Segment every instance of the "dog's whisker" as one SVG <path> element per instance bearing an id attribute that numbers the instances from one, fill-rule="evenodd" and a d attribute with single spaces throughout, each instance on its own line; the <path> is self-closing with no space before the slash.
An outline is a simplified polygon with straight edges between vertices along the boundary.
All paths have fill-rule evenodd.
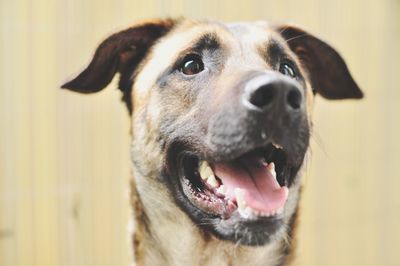
<path id="1" fill-rule="evenodd" d="M 290 43 L 289 42 L 294 40 L 297 39 L 302 38 L 306 36 L 310 36 L 309 34 L 305 33 L 303 34 L 301 34 L 290 38 L 285 40 L 286 43 Z"/>
<path id="2" fill-rule="evenodd" d="M 320 148 L 323 153 L 327 156 L 328 156 L 328 154 L 322 138 L 318 132 L 319 131 L 314 130 L 311 136 L 311 140 L 315 141 L 315 144 L 316 142 L 318 148 Z"/>
<path id="3" fill-rule="evenodd" d="M 283 27 L 279 30 L 279 34 L 282 35 L 283 35 L 284 32 L 292 26 L 289 25 L 287 25 Z"/>

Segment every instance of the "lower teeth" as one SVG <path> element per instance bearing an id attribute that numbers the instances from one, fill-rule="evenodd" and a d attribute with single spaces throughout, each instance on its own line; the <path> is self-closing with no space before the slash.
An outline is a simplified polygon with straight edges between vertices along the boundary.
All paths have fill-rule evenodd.
<path id="1" fill-rule="evenodd" d="M 283 208 L 273 211 L 266 213 L 253 209 L 247 205 L 244 199 L 244 190 L 236 187 L 235 192 L 236 200 L 238 207 L 238 211 L 241 217 L 246 219 L 250 219 L 255 218 L 262 216 L 263 217 L 267 217 L 274 216 L 283 212 Z"/>

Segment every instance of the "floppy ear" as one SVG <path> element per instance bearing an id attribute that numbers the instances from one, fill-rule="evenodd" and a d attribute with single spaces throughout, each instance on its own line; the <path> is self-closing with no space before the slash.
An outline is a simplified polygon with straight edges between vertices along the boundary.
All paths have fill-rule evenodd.
<path id="1" fill-rule="evenodd" d="M 145 56 L 149 49 L 156 41 L 159 38 L 166 34 L 174 26 L 175 20 L 165 20 L 153 21 L 136 25 L 132 27 L 112 35 L 102 42 L 97 49 L 89 65 L 75 78 L 61 86 L 64 88 L 83 93 L 91 93 L 100 91 L 108 85 L 112 80 L 115 74 L 119 71 L 120 75 L 119 87 L 124 93 L 123 100 L 130 101 L 129 96 L 132 83 L 132 75 L 135 69 Z M 129 102 L 127 102 L 129 110 L 130 108 Z"/>
<path id="2" fill-rule="evenodd" d="M 314 91 L 327 99 L 350 99 L 348 98 L 358 99 L 363 97 L 363 93 L 353 79 L 343 59 L 331 46 L 301 29 L 291 26 L 279 26 L 278 30 L 294 53 L 298 56 L 303 66 L 308 73 Z"/>

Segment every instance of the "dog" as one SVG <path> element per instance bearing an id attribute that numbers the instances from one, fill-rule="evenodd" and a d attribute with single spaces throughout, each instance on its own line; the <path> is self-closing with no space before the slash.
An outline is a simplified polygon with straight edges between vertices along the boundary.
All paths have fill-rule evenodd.
<path id="1" fill-rule="evenodd" d="M 127 29 L 111 35 L 100 44 L 86 69 L 61 87 L 82 93 L 98 92 L 106 87 L 119 72 L 119 86 L 131 118 L 132 139 L 131 144 L 132 171 L 131 196 L 134 213 L 133 252 L 135 265 L 287 265 L 292 261 L 294 245 L 293 241 L 301 187 L 301 179 L 310 150 L 309 145 L 312 128 L 312 111 L 314 98 L 317 94 L 327 99 L 361 99 L 363 94 L 351 75 L 342 57 L 328 44 L 298 27 L 262 22 L 223 23 L 215 21 L 197 21 L 186 19 L 161 19 L 138 23 Z"/>

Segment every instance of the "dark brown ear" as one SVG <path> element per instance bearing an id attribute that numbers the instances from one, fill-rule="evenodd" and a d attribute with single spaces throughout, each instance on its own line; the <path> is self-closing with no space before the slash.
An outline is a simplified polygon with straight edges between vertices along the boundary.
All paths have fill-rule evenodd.
<path id="1" fill-rule="evenodd" d="M 119 71 L 120 75 L 119 87 L 124 93 L 124 100 L 128 100 L 132 83 L 131 79 L 133 72 L 137 66 L 145 56 L 149 49 L 155 42 L 159 38 L 166 34 L 175 24 L 175 20 L 160 20 L 139 24 L 137 25 L 112 35 L 102 42 L 97 49 L 88 67 L 84 70 L 75 78 L 61 86 L 64 88 L 83 93 L 91 93 L 100 91 L 108 85 L 112 80 L 115 74 Z M 128 108 L 130 107 L 128 102 Z"/>
<path id="2" fill-rule="evenodd" d="M 292 51 L 298 56 L 303 66 L 308 72 L 313 90 L 317 93 L 328 99 L 358 99 L 363 97 L 363 93 L 353 79 L 343 59 L 331 46 L 301 29 L 291 26 L 279 26 L 278 30 L 283 37 L 287 42 Z"/>

